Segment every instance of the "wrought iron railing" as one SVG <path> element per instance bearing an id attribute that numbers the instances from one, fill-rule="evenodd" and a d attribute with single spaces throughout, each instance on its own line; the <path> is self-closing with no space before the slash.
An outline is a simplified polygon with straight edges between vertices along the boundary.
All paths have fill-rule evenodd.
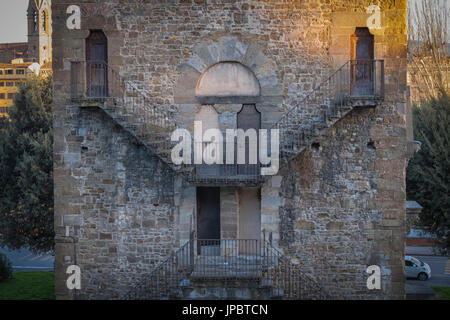
<path id="1" fill-rule="evenodd" d="M 384 60 L 360 59 L 356 60 L 351 60 L 347 63 L 350 69 L 350 90 L 349 94 L 351 98 L 357 99 L 358 98 L 364 98 L 372 100 L 384 99 Z"/>
<path id="2" fill-rule="evenodd" d="M 235 286 L 237 281 L 243 286 L 250 283 L 256 284 L 260 288 L 270 291 L 270 298 L 287 299 L 325 299 L 329 298 L 313 278 L 302 271 L 300 266 L 294 264 L 285 256 L 271 245 L 268 241 L 252 239 L 191 239 L 181 249 L 161 263 L 142 281 L 138 287 L 131 290 L 123 299 L 142 300 L 177 299 L 183 299 L 183 288 L 189 288 L 200 282 L 218 281 L 226 288 L 229 284 Z"/>
<path id="3" fill-rule="evenodd" d="M 314 143 L 330 126 L 343 117 L 357 105 L 377 105 L 384 97 L 384 60 L 350 60 L 338 69 L 333 74 L 310 91 L 306 93 L 304 98 L 297 104 L 284 112 L 278 122 L 273 125 L 271 129 L 278 129 L 280 134 L 280 167 L 286 164 L 306 148 Z"/>
<path id="4" fill-rule="evenodd" d="M 152 128 L 157 127 L 170 130 L 175 127 L 173 116 L 174 109 L 163 106 L 159 106 L 155 102 L 146 92 L 131 81 L 123 79 L 118 72 L 103 61 L 71 61 L 71 96 L 72 100 L 83 102 L 112 101 L 105 107 L 116 115 L 121 116 L 123 120 L 130 120 L 130 125 L 135 128 L 136 134 L 140 137 L 147 137 L 151 131 Z"/>
<path id="5" fill-rule="evenodd" d="M 181 289 L 187 284 L 185 283 L 193 272 L 195 255 L 194 248 L 195 243 L 191 235 L 191 240 L 184 244 L 180 249 L 160 263 L 152 270 L 148 276 L 144 276 L 140 281 L 138 285 L 128 292 L 122 299 L 125 300 L 152 300 L 175 299 L 180 299 L 182 294 Z"/>

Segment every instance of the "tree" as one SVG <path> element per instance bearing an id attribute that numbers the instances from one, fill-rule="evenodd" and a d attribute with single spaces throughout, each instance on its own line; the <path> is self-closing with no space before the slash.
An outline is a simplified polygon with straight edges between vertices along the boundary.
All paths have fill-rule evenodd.
<path id="1" fill-rule="evenodd" d="M 420 98 L 425 99 L 432 97 L 437 98 L 440 91 L 448 91 L 448 81 L 450 70 L 450 60 L 447 54 L 447 47 L 450 41 L 448 18 L 450 15 L 450 11 L 447 7 L 446 0 L 423 0 L 420 5 L 416 2 L 414 6 L 408 6 L 408 71 L 410 79 L 410 83 L 413 90 L 418 90 L 418 97 L 414 97 L 417 103 Z"/>
<path id="2" fill-rule="evenodd" d="M 47 252 L 53 249 L 54 243 L 53 216 L 53 179 L 52 174 L 53 168 L 52 145 L 53 141 L 52 130 L 52 77 L 30 79 L 21 86 L 9 113 L 10 119 L 4 130 L 0 132 L 0 245 L 6 245 L 10 248 L 15 249 L 26 247 L 36 252 L 41 251 Z"/>
<path id="3" fill-rule="evenodd" d="M 407 192 L 408 198 L 418 201 L 423 207 L 420 217 L 420 224 L 427 227 L 441 239 L 445 240 L 444 245 L 450 249 L 450 183 L 449 179 L 450 171 L 450 122 L 450 97 L 444 92 L 437 98 L 431 98 L 428 102 L 423 102 L 421 106 L 413 108 L 414 133 L 416 139 L 422 142 L 421 148 L 410 161 L 407 170 Z"/>

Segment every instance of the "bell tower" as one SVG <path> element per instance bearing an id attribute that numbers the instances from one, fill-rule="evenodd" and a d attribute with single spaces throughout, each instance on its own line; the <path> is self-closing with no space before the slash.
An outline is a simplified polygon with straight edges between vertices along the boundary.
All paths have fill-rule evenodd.
<path id="1" fill-rule="evenodd" d="M 52 40 L 51 5 L 51 0 L 29 0 L 29 4 L 27 12 L 28 26 L 28 57 L 42 66 L 43 65 L 52 61 Z"/>

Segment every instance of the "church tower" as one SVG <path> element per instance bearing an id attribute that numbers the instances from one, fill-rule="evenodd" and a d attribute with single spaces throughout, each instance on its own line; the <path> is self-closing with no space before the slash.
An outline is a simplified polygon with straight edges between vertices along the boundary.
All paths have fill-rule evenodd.
<path id="1" fill-rule="evenodd" d="M 41 65 L 41 66 L 51 62 L 52 56 L 52 39 L 51 6 L 51 0 L 29 0 L 29 4 L 27 12 L 28 22 L 28 57 Z"/>

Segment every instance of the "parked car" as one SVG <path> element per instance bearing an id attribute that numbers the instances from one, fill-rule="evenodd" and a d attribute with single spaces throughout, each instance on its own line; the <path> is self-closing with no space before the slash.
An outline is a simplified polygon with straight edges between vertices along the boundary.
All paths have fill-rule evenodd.
<path id="1" fill-rule="evenodd" d="M 405 256 L 405 265 L 406 277 L 409 278 L 415 278 L 423 281 L 427 280 L 431 278 L 431 269 L 429 265 L 412 256 Z"/>

